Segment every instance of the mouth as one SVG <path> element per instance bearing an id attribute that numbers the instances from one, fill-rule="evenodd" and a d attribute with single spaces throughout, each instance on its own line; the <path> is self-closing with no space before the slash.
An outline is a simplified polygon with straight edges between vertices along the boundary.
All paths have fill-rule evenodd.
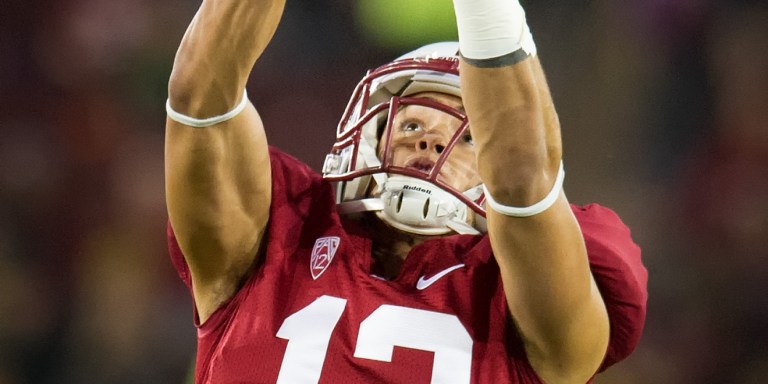
<path id="1" fill-rule="evenodd" d="M 405 168 L 412 169 L 428 174 L 431 172 L 435 165 L 435 162 L 424 157 L 419 157 L 410 160 L 405 163 Z"/>

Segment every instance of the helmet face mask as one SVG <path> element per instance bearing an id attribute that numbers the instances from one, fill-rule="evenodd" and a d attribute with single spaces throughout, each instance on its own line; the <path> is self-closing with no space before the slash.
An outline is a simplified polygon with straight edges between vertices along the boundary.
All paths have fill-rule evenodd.
<path id="1" fill-rule="evenodd" d="M 466 113 L 444 101 L 460 97 L 458 73 L 458 43 L 437 43 L 422 48 L 369 72 L 357 86 L 338 126 L 336 141 L 327 157 L 323 169 L 323 177 L 337 183 L 336 192 L 341 214 L 373 210 L 385 221 L 402 230 L 419 234 L 434 235 L 447 233 L 452 230 L 462 233 L 478 233 L 484 230 L 484 197 L 474 161 L 474 153 L 469 140 L 469 129 Z M 442 124 L 456 129 L 437 129 L 408 122 L 408 113 L 434 117 Z M 437 97 L 419 97 L 430 93 Z"/>
<path id="2" fill-rule="evenodd" d="M 440 182 L 460 192 L 480 184 L 476 163 L 474 147 L 465 115 L 459 98 L 452 96 L 432 92 L 415 94 L 416 97 L 393 97 L 392 108 L 397 110 L 396 114 L 386 122 L 386 127 L 380 130 L 377 156 L 382 163 L 389 165 L 390 173 L 419 177 L 434 184 Z"/>

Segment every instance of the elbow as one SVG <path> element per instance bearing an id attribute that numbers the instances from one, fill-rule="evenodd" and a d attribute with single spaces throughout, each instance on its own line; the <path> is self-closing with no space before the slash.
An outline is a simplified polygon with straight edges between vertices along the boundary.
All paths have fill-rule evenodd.
<path id="1" fill-rule="evenodd" d="M 238 92 L 235 86 L 227 82 L 201 75 L 204 71 L 202 65 L 181 64 L 177 62 L 171 74 L 168 84 L 168 97 L 171 106 L 175 111 L 194 118 L 207 118 L 225 113 L 235 107 L 242 96 L 242 87 Z"/>
<path id="2" fill-rule="evenodd" d="M 556 180 L 560 162 L 560 156 L 548 156 L 544 154 L 529 154 L 504 157 L 505 161 L 495 160 L 481 162 L 480 169 L 481 177 L 488 191 L 496 202 L 506 205 L 516 207 L 528 207 L 542 200 L 551 190 Z"/>
<path id="3" fill-rule="evenodd" d="M 168 84 L 168 99 L 173 109 L 184 114 L 193 115 L 194 107 L 194 92 L 196 85 L 193 77 L 187 74 L 188 71 L 175 67 L 171 74 Z"/>
<path id="4" fill-rule="evenodd" d="M 555 182 L 559 170 L 562 152 L 562 148 L 556 126 L 544 118 L 537 103 L 533 103 L 493 114 L 488 114 L 476 125 L 477 161 L 479 174 L 489 192 L 496 201 L 502 204 L 515 207 L 527 207 L 540 201 L 549 193 Z"/>

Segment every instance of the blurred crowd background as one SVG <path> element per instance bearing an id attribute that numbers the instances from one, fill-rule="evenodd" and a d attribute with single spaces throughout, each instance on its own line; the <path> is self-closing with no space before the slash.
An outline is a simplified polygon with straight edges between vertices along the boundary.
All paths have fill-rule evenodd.
<path id="1" fill-rule="evenodd" d="M 524 2 L 561 119 L 568 172 L 566 187 L 572 202 L 599 202 L 616 210 L 633 231 L 650 272 L 648 318 L 643 339 L 633 356 L 599 376 L 598 384 L 768 383 L 768 6 L 765 1 L 667 0 L 589 1 L 545 0 Z M 163 181 L 164 104 L 174 53 L 200 0 L 4 0 L 0 16 L 0 384 L 35 383 L 181 383 L 187 375 L 196 345 L 190 297 L 170 265 L 165 242 L 166 217 Z M 255 68 L 248 89 L 265 122 L 270 142 L 319 169 L 348 96 L 365 71 L 429 40 L 455 38 L 449 0 L 290 0 L 275 39 Z"/>

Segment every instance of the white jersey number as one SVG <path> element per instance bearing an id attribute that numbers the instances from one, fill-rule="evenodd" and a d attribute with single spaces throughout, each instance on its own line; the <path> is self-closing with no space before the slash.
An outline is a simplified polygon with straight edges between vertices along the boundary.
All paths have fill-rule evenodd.
<path id="1" fill-rule="evenodd" d="M 391 305 L 382 305 L 361 322 L 354 357 L 387 362 L 391 362 L 392 354 L 395 346 L 434 352 L 434 357 L 431 383 L 470 383 L 470 376 L 473 340 L 456 316 L 442 313 Z M 321 296 L 310 304 L 287 318 L 278 331 L 277 337 L 289 340 L 277 381 L 278 384 L 294 384 L 315 383 L 319 381 L 323 365 L 332 333 L 342 314 L 347 300 L 330 296 Z"/>

